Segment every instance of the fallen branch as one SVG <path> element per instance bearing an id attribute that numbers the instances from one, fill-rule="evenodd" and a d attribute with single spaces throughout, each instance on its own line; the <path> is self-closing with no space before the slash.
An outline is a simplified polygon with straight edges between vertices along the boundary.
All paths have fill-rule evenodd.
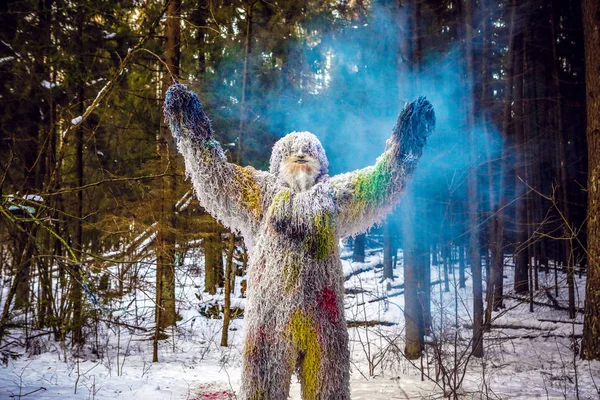
<path id="1" fill-rule="evenodd" d="M 537 301 L 533 301 L 533 305 L 548 307 L 563 311 L 569 311 L 569 307 L 559 306 L 561 305 L 556 306 L 552 304 Z M 504 297 L 520 301 L 524 303 L 529 303 L 531 299 L 523 297 L 512 295 L 505 295 Z M 578 307 L 574 308 L 578 312 L 583 313 L 585 309 Z"/>
<path id="2" fill-rule="evenodd" d="M 491 329 L 512 329 L 519 330 L 521 329 L 528 330 L 551 331 L 557 329 L 556 327 L 546 328 L 530 326 L 518 325 L 495 324 L 490 326 Z M 468 324 L 463 324 L 463 327 L 468 329 L 472 329 L 473 327 L 472 325 Z"/>
<path id="3" fill-rule="evenodd" d="M 538 321 L 542 322 L 561 323 L 568 324 L 572 324 L 583 325 L 583 322 L 570 321 L 558 320 L 547 319 L 539 318 Z"/>
<path id="4" fill-rule="evenodd" d="M 26 393 L 22 395 L 12 395 L 8 397 L 15 398 L 21 398 L 37 392 L 42 390 L 46 391 L 47 390 L 45 387 L 41 387 L 37 389 L 30 392 Z"/>
<path id="5" fill-rule="evenodd" d="M 348 321 L 347 324 L 349 328 L 358 327 L 364 327 L 383 326 L 392 326 L 397 325 L 397 323 L 386 321 L 377 321 L 372 320 L 368 321 Z"/>
<path id="6" fill-rule="evenodd" d="M 375 268 L 373 267 L 363 267 L 365 268 L 360 268 L 356 270 L 352 271 L 352 272 L 345 276 L 344 280 L 347 281 L 352 277 L 356 275 L 360 274 L 364 272 L 372 271 Z"/>
<path id="7" fill-rule="evenodd" d="M 552 337 L 559 338 L 580 339 L 584 336 L 582 334 L 578 334 L 572 335 L 574 334 L 565 335 L 559 334 L 549 333 L 547 334 L 538 335 L 506 336 L 490 337 L 488 336 L 484 338 L 487 340 L 504 340 L 527 339 L 550 338 Z"/>
<path id="8" fill-rule="evenodd" d="M 390 298 L 399 296 L 404 294 L 404 290 L 401 291 L 383 296 L 378 297 L 374 299 L 368 300 L 367 303 L 373 303 L 379 301 L 385 300 Z M 442 282 L 443 281 L 439 280 L 430 283 L 430 286 L 436 285 L 442 283 Z M 363 305 L 366 303 L 364 302 L 357 304 L 359 306 Z M 403 283 L 402 285 L 398 285 L 398 287 L 400 286 L 404 287 Z M 396 287 L 391 287 L 394 288 Z"/>
<path id="9" fill-rule="evenodd" d="M 369 291 L 365 289 L 359 288 L 345 288 L 345 294 L 354 295 L 362 293 L 368 293 Z"/>
<path id="10" fill-rule="evenodd" d="M 131 325 L 123 322 L 119 322 L 112 320 L 100 319 L 98 320 L 113 325 L 122 326 L 130 329 L 134 329 L 140 330 L 146 332 L 150 330 L 148 329 L 143 327 Z"/>

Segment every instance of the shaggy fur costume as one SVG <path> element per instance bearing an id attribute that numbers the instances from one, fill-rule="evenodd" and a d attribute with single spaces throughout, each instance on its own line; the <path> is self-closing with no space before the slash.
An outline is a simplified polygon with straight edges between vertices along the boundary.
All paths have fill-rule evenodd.
<path id="1" fill-rule="evenodd" d="M 422 149 L 435 123 L 433 108 L 427 100 L 420 98 L 404 108 L 383 153 L 374 166 L 330 178 L 327 174 L 328 162 L 322 145 L 315 136 L 307 132 L 294 132 L 279 140 L 273 148 L 269 173 L 228 163 L 221 147 L 214 139 L 211 125 L 197 96 L 182 85 L 174 85 L 166 92 L 165 115 L 185 160 L 186 169 L 202 205 L 225 225 L 242 234 L 248 247 L 249 263 L 241 400 L 284 400 L 288 398 L 291 375 L 296 372 L 300 378 L 303 399 L 349 399 L 349 357 L 347 328 L 343 304 L 343 274 L 338 246 L 339 238 L 363 232 L 383 218 L 392 209 L 422 153 Z M 281 170 L 282 164 L 291 152 L 300 150 L 318 160 L 321 167 L 315 177 L 315 184 L 307 190 L 295 191 L 286 183 Z"/>

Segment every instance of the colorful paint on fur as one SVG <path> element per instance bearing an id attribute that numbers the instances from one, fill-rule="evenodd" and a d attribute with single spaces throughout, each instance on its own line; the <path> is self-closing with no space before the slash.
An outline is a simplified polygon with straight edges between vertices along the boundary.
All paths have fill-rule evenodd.
<path id="1" fill-rule="evenodd" d="M 268 400 L 263 391 L 257 391 L 248 397 L 248 400 Z"/>
<path id="2" fill-rule="evenodd" d="M 285 215 L 281 215 L 283 210 L 287 210 L 287 206 L 291 201 L 291 192 L 289 188 L 285 188 L 278 192 L 273 198 L 269 207 L 268 211 L 268 215 L 278 217 L 278 218 L 285 217 Z"/>
<path id="3" fill-rule="evenodd" d="M 394 189 L 393 187 L 392 152 L 388 150 L 378 159 L 376 165 L 369 169 L 364 169 L 357 172 L 352 178 L 352 185 L 354 189 L 354 197 L 348 211 L 348 218 L 353 219 L 360 218 L 369 209 L 374 209 L 383 205 L 388 201 L 391 193 Z"/>
<path id="4" fill-rule="evenodd" d="M 241 189 L 241 201 L 255 217 L 260 218 L 262 217 L 262 206 L 261 208 L 262 197 L 261 190 L 254 178 L 254 168 L 250 167 L 243 167 L 235 166 L 235 170 L 234 177 L 238 182 Z"/>
<path id="5" fill-rule="evenodd" d="M 315 260 L 323 260 L 333 253 L 336 245 L 335 230 L 332 216 L 328 213 L 322 213 L 315 216 L 313 220 L 313 232 L 305 237 L 304 244 L 308 252 L 313 256 Z"/>
<path id="6" fill-rule="evenodd" d="M 241 233 L 249 250 L 246 328 L 246 340 L 243 352 L 242 382 L 239 398 L 243 400 L 282 400 L 288 397 L 291 375 L 297 367 L 300 375 L 303 400 L 329 399 L 349 400 L 349 356 L 347 327 L 343 312 L 344 285 L 330 284 L 344 280 L 340 258 L 335 256 L 339 237 L 358 234 L 380 220 L 391 207 L 416 164 L 434 121 L 431 105 L 424 100 L 406 107 L 393 131 L 389 149 L 377 160 L 376 166 L 330 178 L 327 174 L 328 162 L 324 149 L 316 137 L 308 132 L 294 132 L 279 140 L 273 148 L 268 172 L 239 167 L 229 163 L 197 96 L 183 85 L 176 84 L 169 88 L 165 97 L 165 117 L 177 139 L 178 148 L 184 157 L 187 175 L 191 178 L 197 196 L 204 208 L 228 227 Z M 281 163 L 299 150 L 318 160 L 319 168 L 312 187 L 305 187 L 305 178 L 286 179 Z"/>
<path id="7" fill-rule="evenodd" d="M 335 323 L 338 319 L 339 313 L 337 305 L 337 298 L 335 292 L 329 288 L 325 288 L 321 293 L 318 298 L 319 310 L 323 312 L 327 317 L 331 323 Z"/>
<path id="8" fill-rule="evenodd" d="M 298 284 L 298 282 L 302 268 L 301 261 L 294 257 L 292 252 L 289 252 L 285 259 L 285 263 L 283 269 L 283 274 L 282 278 L 284 283 L 284 289 L 288 292 L 292 291 Z"/>
<path id="9" fill-rule="evenodd" d="M 309 314 L 298 309 L 292 313 L 290 320 L 290 328 L 291 338 L 298 351 L 302 353 L 299 375 L 302 382 L 302 396 L 304 400 L 311 400 L 316 399 L 320 373 L 321 351 L 321 346 L 318 340 L 317 331 L 318 325 Z"/>

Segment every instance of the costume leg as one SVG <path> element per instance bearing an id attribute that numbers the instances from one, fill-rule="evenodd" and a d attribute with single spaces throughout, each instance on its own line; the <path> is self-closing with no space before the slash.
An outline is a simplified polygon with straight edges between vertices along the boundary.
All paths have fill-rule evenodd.
<path id="1" fill-rule="evenodd" d="M 302 388 L 302 399 L 307 400 L 350 400 L 349 385 L 350 353 L 348 349 L 348 330 L 345 320 L 342 316 L 343 305 L 337 301 L 337 296 L 328 296 L 320 302 L 319 308 L 306 323 L 312 325 L 312 329 L 307 326 L 303 329 L 304 333 L 300 341 L 296 340 L 300 353 L 300 359 L 298 371 Z M 327 306 L 330 301 L 332 307 Z"/>
<path id="2" fill-rule="evenodd" d="M 321 372 L 319 375 L 319 392 L 315 399 L 322 400 L 350 400 L 349 385 L 349 360 L 348 337 L 347 329 L 345 321 L 341 321 L 332 330 L 324 329 L 322 333 L 322 349 L 323 354 L 321 362 Z"/>
<path id="3" fill-rule="evenodd" d="M 288 397 L 291 377 L 295 364 L 290 363 L 289 358 L 290 346 L 283 336 L 278 334 L 272 329 L 262 326 L 255 329 L 248 329 L 243 352 L 243 365 L 241 394 L 240 399 L 245 400 L 286 400 Z"/>

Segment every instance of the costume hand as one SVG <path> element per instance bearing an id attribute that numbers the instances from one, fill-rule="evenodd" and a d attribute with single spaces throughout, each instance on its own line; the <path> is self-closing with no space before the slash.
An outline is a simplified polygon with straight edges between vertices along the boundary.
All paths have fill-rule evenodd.
<path id="1" fill-rule="evenodd" d="M 178 139 L 186 137 L 196 141 L 205 142 L 209 140 L 212 136 L 212 130 L 209 119 L 203 111 L 202 104 L 197 95 L 182 84 L 175 84 L 168 88 L 165 98 L 164 111 L 165 119 L 169 124 L 173 135 Z"/>
<path id="2" fill-rule="evenodd" d="M 393 130 L 393 141 L 399 144 L 398 152 L 400 156 L 406 156 L 411 155 L 416 157 L 420 157 L 428 136 L 433 132 L 435 125 L 435 113 L 432 105 L 425 97 L 421 96 L 416 100 L 407 104 L 404 109 L 400 114 L 396 125 Z"/>

